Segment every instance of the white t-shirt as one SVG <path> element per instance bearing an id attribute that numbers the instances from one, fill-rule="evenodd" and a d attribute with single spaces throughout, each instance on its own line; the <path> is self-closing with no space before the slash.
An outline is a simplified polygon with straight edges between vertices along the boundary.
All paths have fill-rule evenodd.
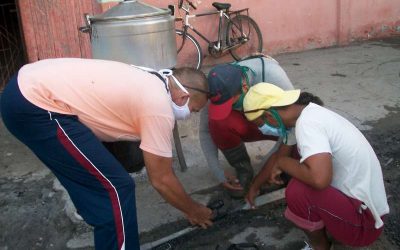
<path id="1" fill-rule="evenodd" d="M 380 217 L 390 212 L 389 211 L 383 180 L 382 172 L 380 164 L 374 151 L 369 143 L 363 135 L 356 127 L 343 117 L 325 108 L 310 102 L 303 110 L 296 123 L 296 133 L 297 145 L 301 158 L 300 162 L 315 154 L 326 152 L 332 154 L 333 172 L 333 176 L 331 185 L 350 197 L 360 200 L 369 208 L 373 215 L 375 220 L 375 227 L 379 228 L 384 224 Z"/>

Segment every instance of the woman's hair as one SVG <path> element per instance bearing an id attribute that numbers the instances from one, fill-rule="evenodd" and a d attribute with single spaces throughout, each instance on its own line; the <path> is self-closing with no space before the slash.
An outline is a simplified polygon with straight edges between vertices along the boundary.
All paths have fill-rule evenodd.
<path id="1" fill-rule="evenodd" d="M 323 106 L 323 104 L 322 100 L 318 97 L 308 92 L 301 92 L 299 97 L 297 101 L 293 104 L 303 105 L 307 105 L 311 102 L 317 104 L 321 106 Z"/>

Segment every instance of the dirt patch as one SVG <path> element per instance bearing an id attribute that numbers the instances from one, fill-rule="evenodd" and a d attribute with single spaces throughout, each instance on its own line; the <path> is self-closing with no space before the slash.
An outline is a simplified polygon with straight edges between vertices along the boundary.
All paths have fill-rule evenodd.
<path id="1" fill-rule="evenodd" d="M 60 202 L 61 198 L 61 192 L 55 192 L 52 187 L 54 178 L 50 175 L 38 181 L 24 181 L 25 178 L 4 178 L 0 179 L 0 208 L 1 212 L 0 221 L 1 228 L 0 249 L 65 249 L 65 243 L 71 236 L 75 226 L 66 216 L 63 210 L 64 206 L 64 202 Z"/>
<path id="2" fill-rule="evenodd" d="M 398 198 L 400 190 L 400 108 L 395 108 L 385 107 L 391 112 L 386 117 L 378 121 L 367 124 L 374 128 L 365 132 L 366 136 L 373 146 L 376 153 L 381 163 L 383 171 L 385 186 L 387 194 L 390 211 L 389 215 L 385 219 L 385 226 L 384 230 L 388 240 L 395 244 L 400 248 L 400 229 L 399 225 L 400 221 L 400 202 Z"/>

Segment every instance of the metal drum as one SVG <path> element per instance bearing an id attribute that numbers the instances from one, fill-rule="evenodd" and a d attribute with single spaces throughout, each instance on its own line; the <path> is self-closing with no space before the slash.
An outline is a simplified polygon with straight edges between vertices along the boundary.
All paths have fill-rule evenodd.
<path id="1" fill-rule="evenodd" d="M 176 65 L 176 58 L 177 54 L 176 50 L 175 29 L 174 17 L 169 9 L 162 9 L 134 0 L 130 0 L 122 2 L 108 10 L 101 15 L 91 16 L 86 15 L 87 26 L 81 29 L 81 31 L 90 33 L 92 48 L 93 58 L 113 60 L 147 67 L 155 69 L 172 68 Z"/>

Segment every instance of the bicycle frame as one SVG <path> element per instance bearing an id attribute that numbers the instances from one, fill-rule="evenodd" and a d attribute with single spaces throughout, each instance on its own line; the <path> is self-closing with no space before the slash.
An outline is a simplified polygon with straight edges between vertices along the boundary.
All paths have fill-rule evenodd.
<path id="1" fill-rule="evenodd" d="M 185 7 L 183 6 L 181 7 L 185 12 L 185 17 L 184 21 L 183 30 L 184 34 L 187 33 L 188 28 L 192 30 L 194 32 L 211 46 L 211 45 L 219 52 L 222 48 L 223 35 L 222 33 L 223 29 L 222 24 L 223 26 L 223 17 L 227 20 L 231 20 L 231 16 L 233 15 L 237 15 L 242 12 L 246 11 L 248 16 L 248 8 L 246 8 L 239 10 L 226 12 L 226 10 L 224 10 L 209 12 L 201 13 L 193 15 L 190 15 L 190 11 L 189 7 Z M 199 31 L 193 27 L 194 26 L 190 24 L 190 19 L 193 18 L 198 17 L 209 16 L 212 15 L 219 15 L 218 34 L 218 39 L 216 44 L 212 44 L 214 43 L 208 39 Z M 234 23 L 235 26 L 241 31 L 241 27 L 239 27 Z M 242 32 L 242 36 L 246 36 L 243 32 Z"/>

